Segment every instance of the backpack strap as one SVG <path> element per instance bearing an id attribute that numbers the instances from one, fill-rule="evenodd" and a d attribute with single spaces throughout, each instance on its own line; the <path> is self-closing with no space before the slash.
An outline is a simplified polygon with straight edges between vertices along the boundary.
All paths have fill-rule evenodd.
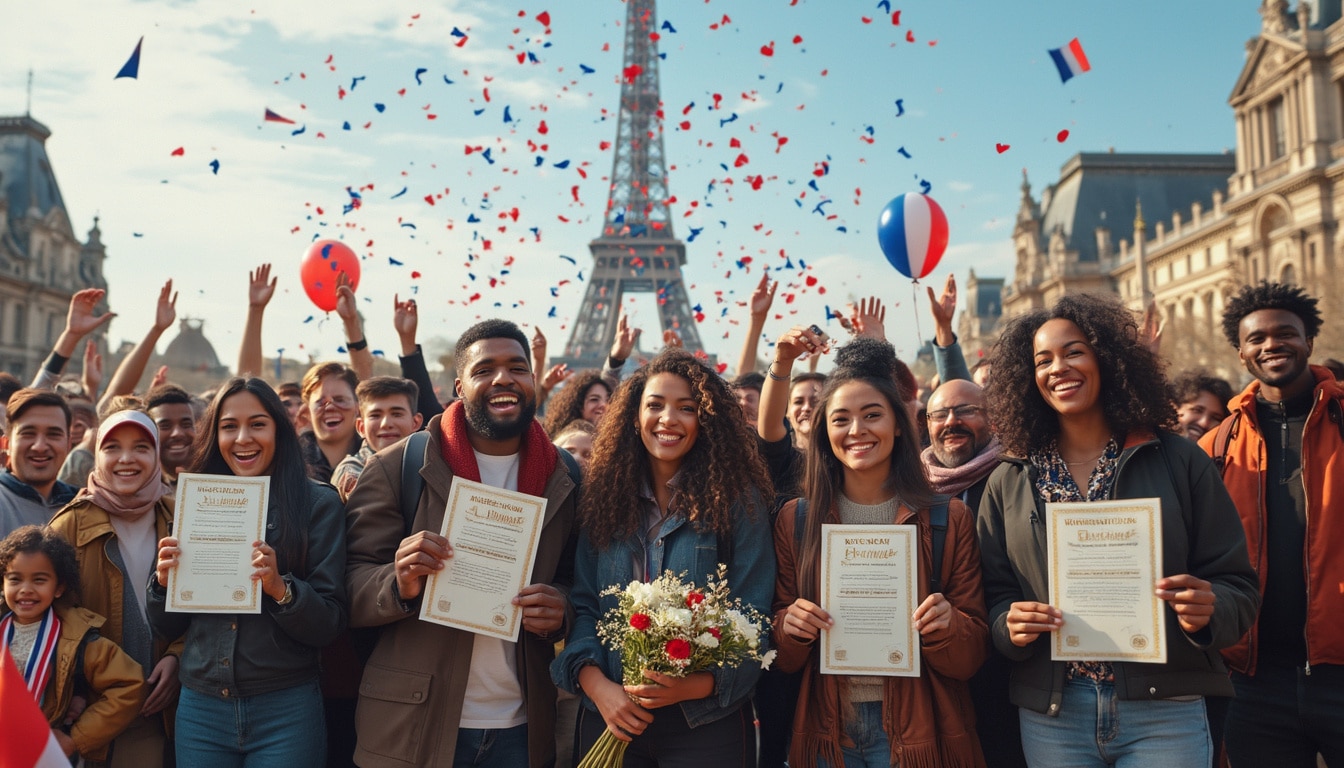
<path id="1" fill-rule="evenodd" d="M 1231 441 L 1236 435 L 1242 414 L 1239 408 L 1220 423 L 1214 441 L 1212 458 L 1221 475 L 1224 471 L 1226 452 Z"/>
<path id="2" fill-rule="evenodd" d="M 950 497 L 940 494 L 930 509 L 930 521 L 932 533 L 932 557 L 929 581 L 929 588 L 930 594 L 941 592 L 941 574 L 947 535 Z"/>
<path id="3" fill-rule="evenodd" d="M 424 465 L 430 437 L 428 430 L 421 430 L 414 433 L 409 437 L 403 454 L 401 466 L 401 510 L 404 523 L 404 533 L 407 537 L 411 534 L 419 500 L 423 490 L 424 482 L 418 471 Z"/>
<path id="4" fill-rule="evenodd" d="M 582 471 L 576 460 L 568 450 L 557 448 L 560 459 L 566 466 L 568 475 L 575 487 L 576 491 L 579 489 L 582 481 Z"/>

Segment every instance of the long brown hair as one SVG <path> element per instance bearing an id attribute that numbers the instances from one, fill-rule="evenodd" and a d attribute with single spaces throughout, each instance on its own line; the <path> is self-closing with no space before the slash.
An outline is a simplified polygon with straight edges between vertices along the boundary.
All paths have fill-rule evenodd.
<path id="1" fill-rule="evenodd" d="M 564 428 L 572 422 L 583 418 L 585 400 L 590 389 L 594 386 L 601 386 L 610 393 L 610 386 L 597 370 L 585 370 L 579 372 L 558 392 L 548 402 L 543 422 L 543 426 L 548 435 L 554 440 Z"/>
<path id="2" fill-rule="evenodd" d="M 646 383 L 654 374 L 671 373 L 686 380 L 697 403 L 699 435 L 683 460 L 672 502 L 697 530 L 714 532 L 720 536 L 731 536 L 733 506 L 756 492 L 766 501 L 774 496 L 770 478 L 755 444 L 755 437 L 727 383 L 707 365 L 682 349 L 667 349 L 623 382 L 613 395 L 594 440 L 593 453 L 584 485 L 580 511 L 581 525 L 598 550 L 634 533 L 644 517 L 639 505 L 634 503 L 651 477 L 651 464 L 639 434 L 638 413 Z"/>
<path id="3" fill-rule="evenodd" d="M 811 438 L 805 453 L 804 494 L 808 505 L 800 547 L 796 555 L 798 593 L 812 602 L 818 601 L 822 524 L 828 520 L 844 485 L 844 466 L 833 451 L 828 433 L 829 412 L 836 392 L 846 384 L 858 382 L 870 385 L 884 397 L 893 413 L 900 431 L 890 455 L 886 485 L 905 505 L 917 510 L 930 506 L 935 495 L 927 479 L 921 459 L 915 424 L 904 404 L 901 392 L 892 377 L 879 365 L 860 365 L 835 370 L 828 379 L 819 399 Z"/>

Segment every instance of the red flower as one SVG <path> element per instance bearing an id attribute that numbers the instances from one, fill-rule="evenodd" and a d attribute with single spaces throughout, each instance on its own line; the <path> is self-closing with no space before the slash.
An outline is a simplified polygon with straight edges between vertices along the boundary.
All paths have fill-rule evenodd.
<path id="1" fill-rule="evenodd" d="M 640 632 L 645 631 L 650 627 L 652 622 L 649 615 L 641 613 L 637 613 L 632 615 L 629 622 L 632 627 Z"/>
<path id="2" fill-rule="evenodd" d="M 703 594 L 696 592 L 689 592 L 685 598 L 686 606 L 692 609 L 699 604 L 703 602 L 705 598 Z"/>
<path id="3" fill-rule="evenodd" d="M 716 639 L 721 639 L 722 635 L 721 631 L 716 627 L 711 627 L 706 631 Z"/>
<path id="4" fill-rule="evenodd" d="M 684 660 L 689 659 L 692 650 L 691 645 L 686 639 L 670 639 L 665 645 L 665 652 L 670 659 L 675 660 Z"/>

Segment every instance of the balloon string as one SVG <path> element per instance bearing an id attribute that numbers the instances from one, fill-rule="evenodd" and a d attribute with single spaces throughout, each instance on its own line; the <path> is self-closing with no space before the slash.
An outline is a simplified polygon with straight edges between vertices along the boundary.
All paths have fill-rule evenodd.
<path id="1" fill-rule="evenodd" d="M 912 306 L 915 312 L 915 322 L 917 334 L 917 350 L 916 355 L 918 355 L 918 350 L 922 350 L 924 341 L 918 318 L 919 317 L 918 304 L 918 291 L 919 283 L 918 279 L 912 279 Z"/>

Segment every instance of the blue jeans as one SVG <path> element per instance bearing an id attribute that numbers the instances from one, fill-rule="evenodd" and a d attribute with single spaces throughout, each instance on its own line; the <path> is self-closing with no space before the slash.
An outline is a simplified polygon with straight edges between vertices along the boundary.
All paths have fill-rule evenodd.
<path id="1" fill-rule="evenodd" d="M 246 697 L 220 698 L 182 688 L 176 718 L 175 742 L 178 765 L 194 768 L 270 768 L 274 766 L 322 768 L 326 759 L 326 743 L 322 698 L 317 680 L 269 693 Z"/>
<path id="2" fill-rule="evenodd" d="M 855 703 L 856 719 L 845 723 L 845 735 L 853 742 L 855 746 L 842 746 L 843 768 L 890 768 L 892 759 L 890 742 L 882 722 L 882 701 Z M 818 757 L 817 768 L 829 768 L 828 764 L 822 759 Z"/>
<path id="3" fill-rule="evenodd" d="M 1066 681 L 1059 716 L 1053 717 L 1022 708 L 1019 713 L 1024 754 L 1032 768 L 1149 768 L 1153 766 L 1179 766 L 1183 768 L 1208 768 L 1212 761 L 1212 747 L 1203 700 L 1198 698 L 1187 701 L 1163 700 L 1122 700 L 1117 698 L 1113 685 L 1076 677 Z"/>
<path id="4" fill-rule="evenodd" d="M 515 768 L 529 765 L 528 740 L 528 727 L 525 723 L 508 729 L 479 729 L 459 728 L 454 755 L 454 768 Z"/>
<path id="5" fill-rule="evenodd" d="M 1233 767 L 1268 765 L 1285 768 L 1315 768 L 1318 751 L 1329 767 L 1344 766 L 1344 665 L 1314 665 L 1309 676 L 1302 667 L 1281 666 L 1263 663 L 1264 655 L 1254 678 L 1233 672 L 1232 680 L 1237 693 L 1227 711 L 1225 738 L 1226 752 Z"/>

